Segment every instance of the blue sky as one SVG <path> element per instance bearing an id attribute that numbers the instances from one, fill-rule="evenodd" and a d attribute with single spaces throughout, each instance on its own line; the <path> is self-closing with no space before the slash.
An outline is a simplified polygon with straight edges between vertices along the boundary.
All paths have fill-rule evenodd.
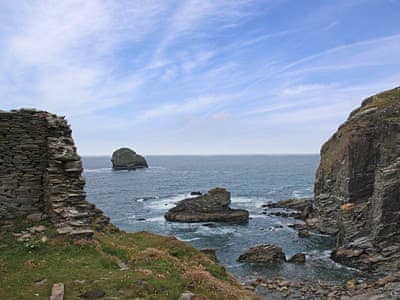
<path id="1" fill-rule="evenodd" d="M 7 110 L 22 107 L 34 107 L 66 116 L 71 124 L 80 155 L 110 155 L 118 146 L 129 146 L 142 154 L 233 154 L 256 153 L 318 153 L 322 144 L 360 103 L 362 99 L 377 92 L 400 85 L 400 1 L 396 0 L 288 1 L 273 0 L 257 1 L 240 0 L 132 1 L 71 0 L 61 1 L 18 1 L 0 0 L 0 108 Z"/>

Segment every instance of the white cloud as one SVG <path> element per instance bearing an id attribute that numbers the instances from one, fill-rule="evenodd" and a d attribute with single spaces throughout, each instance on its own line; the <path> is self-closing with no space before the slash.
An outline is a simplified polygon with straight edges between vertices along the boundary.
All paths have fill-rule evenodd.
<path id="1" fill-rule="evenodd" d="M 13 106 L 33 106 L 63 114 L 74 115 L 111 107 L 133 99 L 135 94 L 145 80 L 151 76 L 151 70 L 136 70 L 123 74 L 118 74 L 115 53 L 123 43 L 136 43 L 147 37 L 150 32 L 158 29 L 157 18 L 165 12 L 164 1 L 146 1 L 142 2 L 120 1 L 121 2 L 96 0 L 90 1 L 78 0 L 58 1 L 49 0 L 37 2 L 25 2 L 23 18 L 18 21 L 20 25 L 4 37 L 4 51 L 0 56 L 0 66 L 2 70 L 0 77 L 0 96 L 4 98 L 13 97 Z"/>
<path id="2" fill-rule="evenodd" d="M 144 111 L 137 119 L 139 121 L 147 121 L 152 119 L 159 118 L 172 115 L 181 114 L 191 114 L 205 111 L 211 109 L 209 108 L 215 109 L 219 107 L 227 101 L 232 101 L 235 97 L 232 95 L 206 95 L 188 99 L 181 102 L 176 102 L 170 103 L 149 109 Z"/>

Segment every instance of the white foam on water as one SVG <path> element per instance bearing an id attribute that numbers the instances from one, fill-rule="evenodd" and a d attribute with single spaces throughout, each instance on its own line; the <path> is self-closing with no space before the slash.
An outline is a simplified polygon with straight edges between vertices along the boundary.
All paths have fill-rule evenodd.
<path id="1" fill-rule="evenodd" d="M 157 166 L 150 166 L 149 169 L 159 169 L 164 170 L 168 168 Z"/>
<path id="2" fill-rule="evenodd" d="M 164 198 L 156 199 L 153 201 L 149 202 L 146 206 L 148 208 L 150 208 L 156 210 L 164 210 L 169 209 L 175 206 L 177 202 L 186 198 L 186 195 L 184 194 L 179 194 L 181 195 L 177 195 Z"/>
<path id="3" fill-rule="evenodd" d="M 185 239 L 186 238 L 181 238 L 178 236 L 176 236 L 177 239 L 181 241 L 188 242 L 189 242 L 201 239 L 202 238 L 197 237 L 193 238 L 189 238 Z"/>
<path id="4" fill-rule="evenodd" d="M 98 168 L 96 169 L 84 169 L 84 172 L 91 173 L 98 173 L 111 172 L 111 168 Z"/>
<path id="5" fill-rule="evenodd" d="M 144 221 L 144 222 L 148 221 L 149 222 L 156 222 L 160 223 L 165 222 L 165 220 L 164 216 L 159 216 L 157 217 L 149 218 L 145 220 Z"/>
<path id="6" fill-rule="evenodd" d="M 206 236 L 213 235 L 221 235 L 234 234 L 238 234 L 236 231 L 236 229 L 229 227 L 218 227 L 218 225 L 217 223 L 217 227 L 201 226 L 200 225 L 197 231 L 197 232 L 203 235 L 208 235 Z"/>

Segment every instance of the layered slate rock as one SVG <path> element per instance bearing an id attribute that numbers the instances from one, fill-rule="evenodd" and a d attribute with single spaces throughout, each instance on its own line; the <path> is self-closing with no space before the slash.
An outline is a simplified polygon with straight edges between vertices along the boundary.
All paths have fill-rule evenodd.
<path id="1" fill-rule="evenodd" d="M 8 112 L 0 111 L 0 160 L 1 164 L 0 173 L 0 219 L 10 219 L 25 216 L 32 221 L 39 221 L 48 217 L 60 234 L 67 234 L 77 237 L 89 237 L 93 234 L 92 227 L 101 227 L 107 225 L 109 220 L 104 214 L 92 204 L 86 201 L 86 195 L 84 189 L 85 180 L 82 176 L 82 163 L 72 139 L 70 127 L 64 117 L 60 117 L 44 111 L 38 111 L 30 109 L 22 109 Z"/>
<path id="2" fill-rule="evenodd" d="M 400 88 L 395 88 L 364 100 L 361 106 L 350 114 L 349 118 L 327 142 L 322 147 L 320 164 L 317 171 L 315 187 L 315 201 L 316 213 L 319 219 L 317 226 L 323 232 L 337 234 L 337 249 L 333 253 L 333 258 L 348 265 L 371 271 L 388 271 L 400 268 Z"/>
<path id="3" fill-rule="evenodd" d="M 121 148 L 113 152 L 111 162 L 112 160 L 113 169 L 116 170 L 133 170 L 141 168 L 148 168 L 148 165 L 144 157 L 138 154 L 134 151 L 128 148 Z"/>
<path id="4" fill-rule="evenodd" d="M 182 222 L 207 222 L 214 221 L 218 222 L 241 223 L 248 222 L 249 217 L 249 213 L 247 210 L 237 209 L 233 209 L 228 206 L 231 204 L 230 193 L 226 189 L 220 188 L 214 188 L 204 195 L 193 198 L 189 198 L 178 202 L 177 206 L 171 209 L 165 214 L 165 218 L 169 221 Z"/>
<path id="5" fill-rule="evenodd" d="M 260 263 L 282 263 L 286 261 L 285 255 L 281 248 L 277 246 L 270 244 L 262 244 L 264 245 L 259 245 L 248 249 L 246 252 L 239 256 L 238 260 L 239 262 Z"/>

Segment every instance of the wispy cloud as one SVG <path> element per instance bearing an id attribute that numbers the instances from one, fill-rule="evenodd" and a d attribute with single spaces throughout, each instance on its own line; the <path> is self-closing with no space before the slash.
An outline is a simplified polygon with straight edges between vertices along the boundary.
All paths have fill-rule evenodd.
<path id="1" fill-rule="evenodd" d="M 232 95 L 206 95 L 197 97 L 178 102 L 174 102 L 158 106 L 144 111 L 137 119 L 137 121 L 147 121 L 156 118 L 162 118 L 168 116 L 180 114 L 190 114 L 207 111 L 212 107 L 213 109 L 217 109 L 227 101 L 232 101 L 235 97 Z"/>
<path id="2" fill-rule="evenodd" d="M 116 2 L 70 0 L 68 1 L 41 1 L 37 3 L 29 2 L 24 6 L 24 13 L 28 16 L 20 21 L 21 25 L 6 40 L 1 64 L 3 72 L 0 76 L 0 93 L 10 97 L 16 90 L 25 91 L 16 98 L 22 106 L 33 106 L 69 114 L 85 113 L 117 105 L 131 99 L 148 74 L 130 73 L 126 75 L 116 74 L 116 66 L 113 66 L 115 51 L 124 43 L 138 42 L 157 27 L 152 20 L 163 13 L 163 2 L 148 1 L 139 6 L 128 2 Z"/>

